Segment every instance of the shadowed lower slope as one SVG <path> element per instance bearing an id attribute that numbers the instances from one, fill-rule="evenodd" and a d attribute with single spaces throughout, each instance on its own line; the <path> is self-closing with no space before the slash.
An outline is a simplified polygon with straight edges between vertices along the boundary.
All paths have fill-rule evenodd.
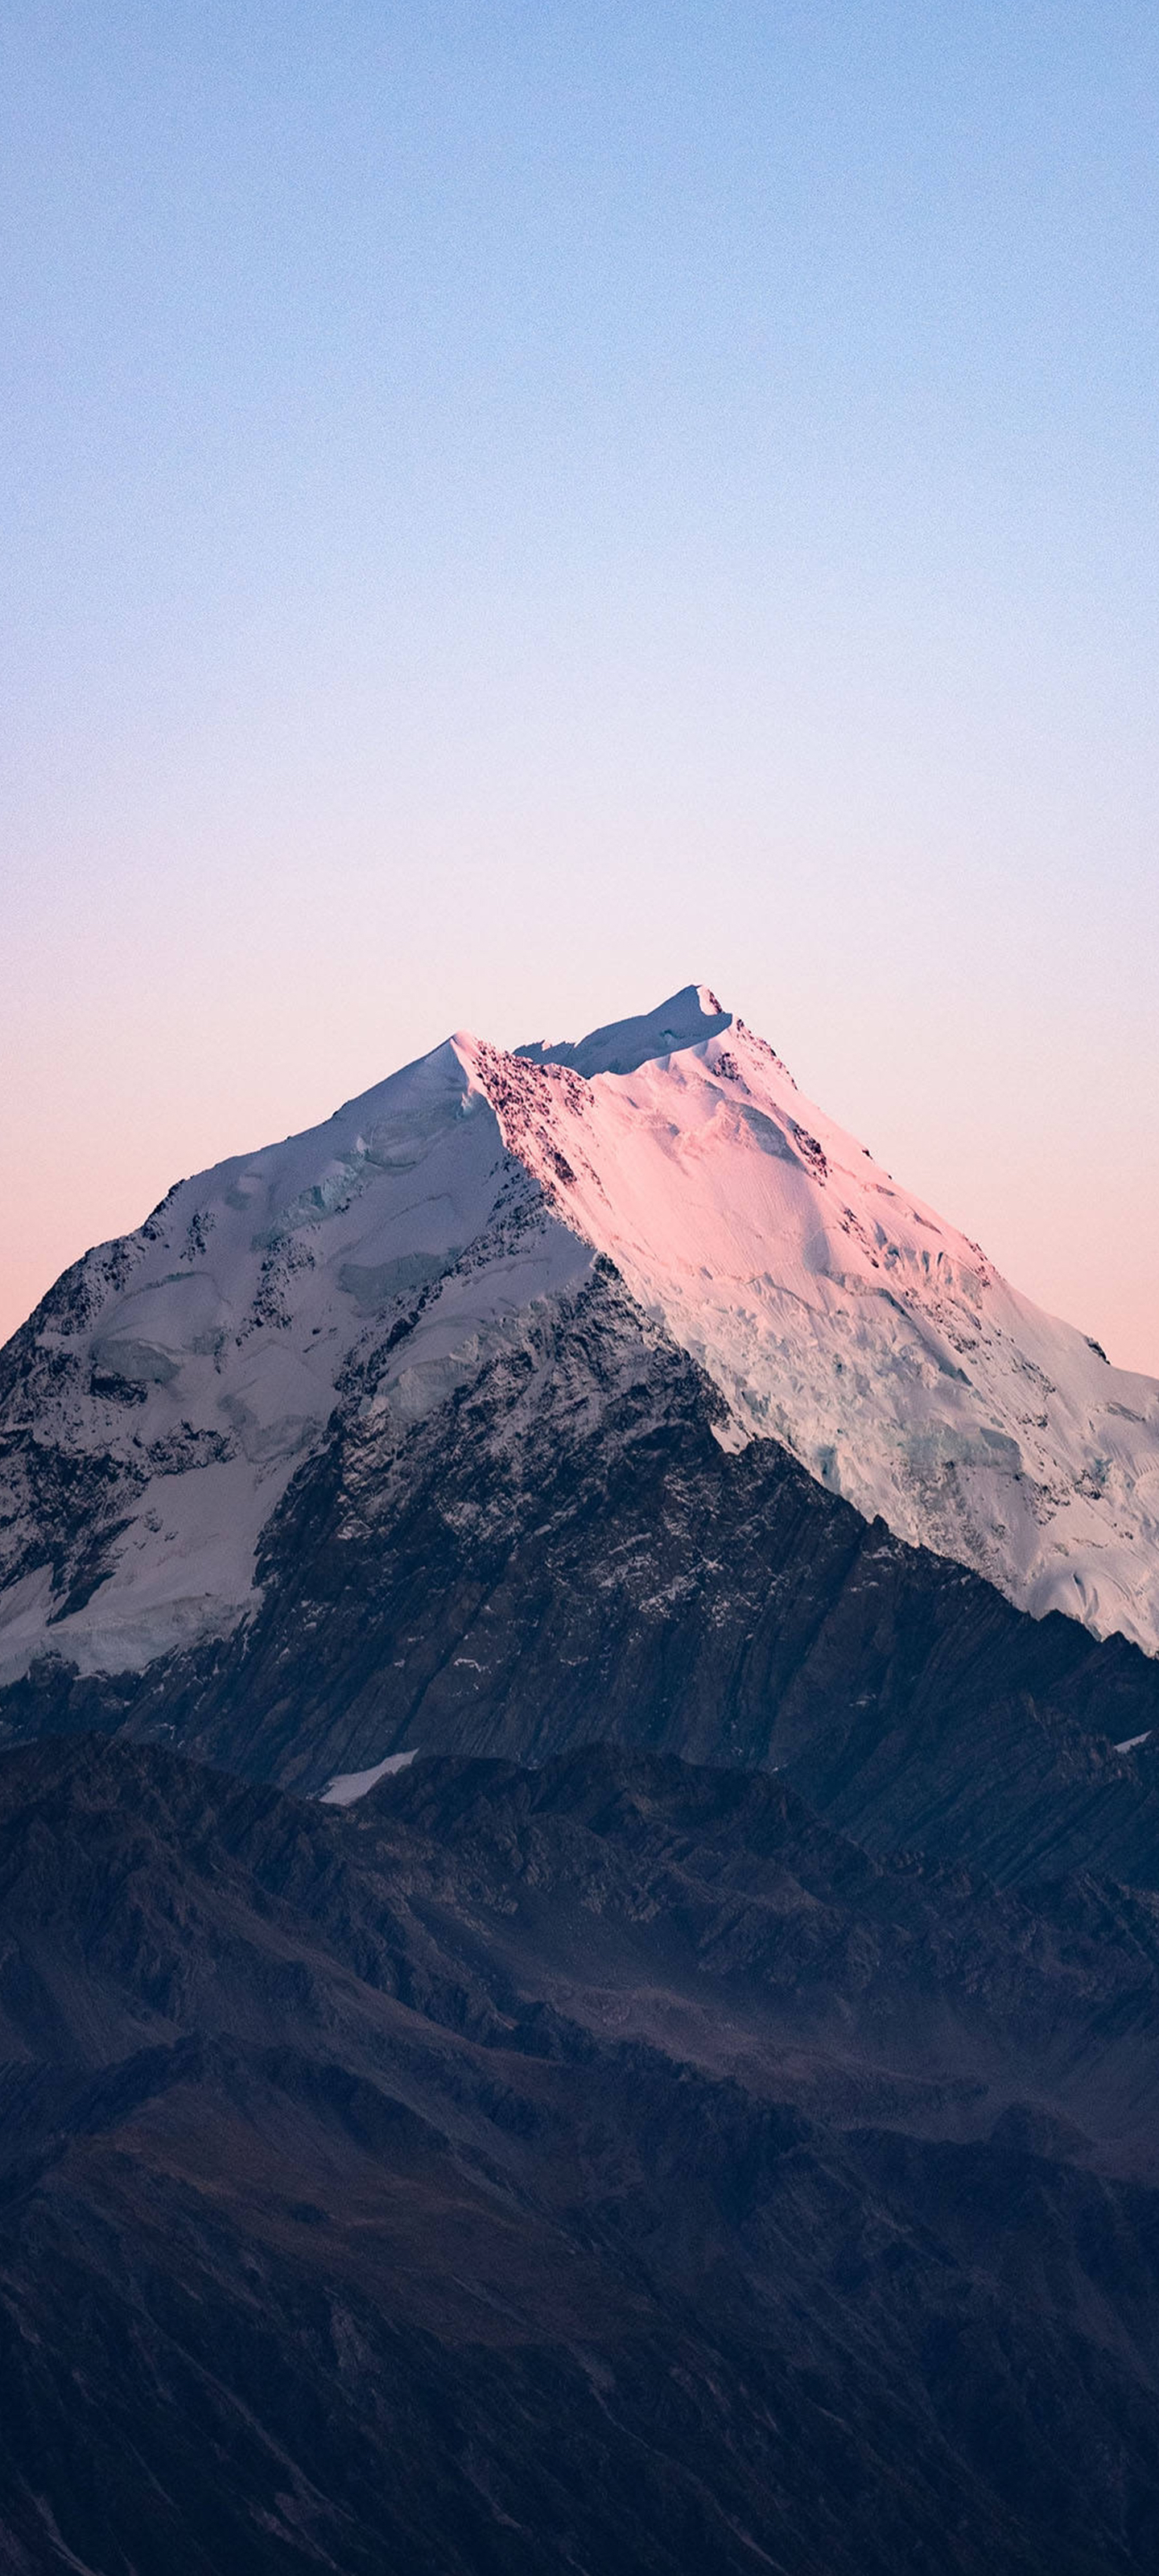
<path id="1" fill-rule="evenodd" d="M 82 1739 L 34 1744 L 0 1762 L 0 2046 L 6 2059 L 0 2216 L 0 2520 L 8 2565 L 114 2576 L 296 2576 L 296 2570 L 725 2573 L 1141 2576 L 1159 2512 L 1159 2204 L 1154 2161 L 1159 1921 L 1156 1899 L 1083 1879 L 1016 1893 L 914 1861 L 874 1862 L 813 1817 L 782 1781 L 594 1747 L 527 1772 L 508 1762 L 420 1761 L 344 1813 L 222 1778 L 156 1749 Z"/>

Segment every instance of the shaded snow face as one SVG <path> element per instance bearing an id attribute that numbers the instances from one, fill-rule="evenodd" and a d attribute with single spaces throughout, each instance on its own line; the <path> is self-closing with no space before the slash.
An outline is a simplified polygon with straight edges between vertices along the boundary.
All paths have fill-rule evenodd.
<path id="1" fill-rule="evenodd" d="M 774 1438 L 868 1517 L 977 1569 L 1033 1613 L 1055 1608 L 1159 1650 L 1159 1386 L 1110 1368 L 1084 1337 L 1023 1301 L 970 1242 L 905 1191 L 799 1093 L 776 1054 L 695 984 L 652 1011 L 570 1043 L 507 1052 L 459 1035 L 305 1134 L 180 1184 L 138 1234 L 97 1251 L 64 1277 L 0 1361 L 8 1497 L 0 1508 L 0 1681 L 48 1647 L 90 1670 L 140 1669 L 157 1654 L 233 1626 L 255 1606 L 262 1533 L 292 1477 L 323 1440 L 335 1407 L 371 1407 L 396 1445 L 473 1382 L 501 1346 L 526 1338 L 544 1301 L 570 1292 L 602 1254 L 617 1267 L 649 1333 L 659 1327 L 699 1362 L 725 1399 L 724 1446 Z"/>
<path id="2" fill-rule="evenodd" d="M 606 1025 L 576 1043 L 543 1041 L 517 1049 L 517 1054 L 532 1062 L 568 1065 L 586 1079 L 604 1072 L 627 1074 L 648 1062 L 696 1045 L 731 1026 L 731 1015 L 723 1011 L 715 995 L 704 985 L 690 985 L 653 1011 L 619 1023 Z"/>
<path id="3" fill-rule="evenodd" d="M 0 1619 L 0 1682 L 14 1677 L 45 1647 L 91 1671 L 140 1669 L 158 1654 L 228 1629 L 256 1605 L 255 1568 L 260 1535 L 296 1471 L 321 1441 L 337 1401 L 359 1403 L 362 1371 L 373 1379 L 375 1405 L 404 1432 L 475 1374 L 483 1358 L 547 1296 L 588 1269 L 591 1253 L 552 1218 L 535 1183 L 508 1155 L 494 1110 L 450 1042 L 310 1132 L 179 1184 L 138 1234 L 89 1255 L 57 1287 L 8 1350 L 2 1415 L 8 1431 Z"/>

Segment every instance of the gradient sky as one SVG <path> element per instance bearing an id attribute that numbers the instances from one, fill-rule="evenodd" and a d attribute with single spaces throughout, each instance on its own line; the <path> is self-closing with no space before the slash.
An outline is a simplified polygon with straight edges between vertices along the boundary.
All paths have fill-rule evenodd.
<path id="1" fill-rule="evenodd" d="M 1159 617 L 1159 15 L 1152 6 L 726 0 L 410 0 L 212 0 L 22 6 L 0 8 L 4 420 L 2 720 L 2 1329 L 89 1243 L 136 1224 L 176 1176 L 309 1123 L 459 1025 L 508 1041 L 577 1032 L 703 978 L 780 1048 L 802 1084 L 1045 1304 L 1100 1336 L 1114 1360 L 1159 1372 L 1159 734 L 1155 708 Z"/>

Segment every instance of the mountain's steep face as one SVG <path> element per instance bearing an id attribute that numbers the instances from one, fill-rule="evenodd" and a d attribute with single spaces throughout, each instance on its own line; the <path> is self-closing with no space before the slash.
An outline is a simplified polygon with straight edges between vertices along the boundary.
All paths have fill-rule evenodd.
<path id="1" fill-rule="evenodd" d="M 1015 1603 L 1159 1648 L 1159 1386 L 1110 1368 L 1090 1343 L 1017 1297 L 973 1246 L 912 1199 L 800 1095 L 773 1050 L 693 986 L 656 1011 L 569 1045 L 506 1052 L 460 1035 L 302 1136 L 181 1183 L 136 1235 L 90 1254 L 60 1281 L 0 1360 L 5 1499 L 0 1527 L 0 1681 L 13 1681 L 47 1653 L 89 1675 L 140 1672 L 252 1630 L 270 1593 L 295 1586 L 287 1556 L 324 1490 L 331 1574 L 373 1525 L 381 1563 L 443 1456 L 455 1456 L 462 1544 L 498 1476 L 521 1532 L 545 1532 L 571 1473 L 598 1451 L 605 1486 L 628 1448 L 687 1432 L 691 1361 L 701 1421 L 721 1456 L 791 1452 L 816 1482 L 901 1535 L 980 1571 Z M 462 1441 L 473 1423 L 480 1437 L 478 1505 Z M 406 1663 L 377 1622 L 381 1675 Z"/>

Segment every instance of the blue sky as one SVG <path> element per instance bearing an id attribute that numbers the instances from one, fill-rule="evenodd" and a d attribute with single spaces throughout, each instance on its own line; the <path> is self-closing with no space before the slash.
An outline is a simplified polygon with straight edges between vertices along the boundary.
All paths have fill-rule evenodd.
<path id="1" fill-rule="evenodd" d="M 5 330 L 3 734 L 6 1323 L 84 1243 L 135 1222 L 177 1173 L 311 1119 L 459 1024 L 508 1040 L 593 1024 L 703 976 L 778 1044 L 802 1082 L 1044 1301 L 1100 1334 L 1121 1360 L 1159 1369 L 1159 1111 L 1156 1080 L 1157 154 L 1159 19 L 1139 6 L 614 6 L 104 5 L 0 13 Z"/>

